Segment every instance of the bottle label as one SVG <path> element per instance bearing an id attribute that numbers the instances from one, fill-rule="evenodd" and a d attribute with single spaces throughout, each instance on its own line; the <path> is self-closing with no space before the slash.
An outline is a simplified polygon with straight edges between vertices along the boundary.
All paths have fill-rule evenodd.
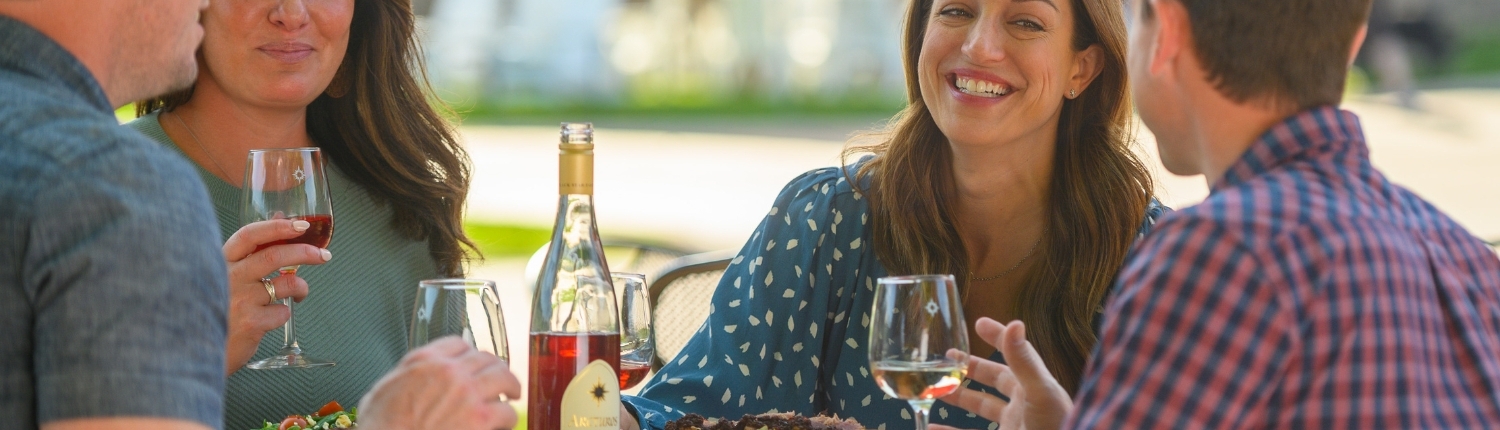
<path id="1" fill-rule="evenodd" d="M 559 167 L 559 174 L 560 194 L 564 195 L 573 194 L 593 194 L 593 145 L 564 144 L 560 146 Z"/>
<path id="2" fill-rule="evenodd" d="M 620 412 L 619 381 L 612 366 L 602 360 L 594 360 L 580 371 L 570 382 L 563 394 L 561 402 L 561 430 L 602 429 L 618 429 Z"/>

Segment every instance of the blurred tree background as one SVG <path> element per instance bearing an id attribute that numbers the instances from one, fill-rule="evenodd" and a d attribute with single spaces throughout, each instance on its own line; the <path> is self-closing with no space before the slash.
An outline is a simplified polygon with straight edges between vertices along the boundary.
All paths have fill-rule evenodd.
<path id="1" fill-rule="evenodd" d="M 716 114 L 749 115 L 888 115 L 901 107 L 905 82 L 900 65 L 899 34 L 905 0 L 414 0 L 421 20 L 429 76 L 443 98 L 460 109 L 470 122 L 529 123 L 536 117 L 555 118 L 557 113 L 685 115 Z M 1371 35 L 1395 34 L 1396 45 L 1371 42 L 1360 56 L 1357 86 L 1372 91 L 1400 91 L 1390 75 L 1409 74 L 1412 86 L 1500 86 L 1500 2 L 1489 0 L 1376 0 L 1377 17 Z M 1406 69 L 1383 67 L 1375 59 L 1389 52 Z"/>

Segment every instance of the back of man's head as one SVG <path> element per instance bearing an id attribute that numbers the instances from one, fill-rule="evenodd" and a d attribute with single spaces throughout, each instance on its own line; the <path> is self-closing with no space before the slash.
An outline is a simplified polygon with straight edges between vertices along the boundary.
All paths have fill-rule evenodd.
<path id="1" fill-rule="evenodd" d="M 1372 0 L 1161 0 L 1181 3 L 1186 9 L 1197 56 L 1209 79 L 1222 94 L 1237 102 L 1271 102 L 1279 108 L 1301 110 L 1317 106 L 1337 104 L 1342 98 L 1353 44 L 1356 35 L 1367 19 Z M 1154 10 L 1150 0 L 1141 2 L 1144 19 L 1153 20 Z"/>

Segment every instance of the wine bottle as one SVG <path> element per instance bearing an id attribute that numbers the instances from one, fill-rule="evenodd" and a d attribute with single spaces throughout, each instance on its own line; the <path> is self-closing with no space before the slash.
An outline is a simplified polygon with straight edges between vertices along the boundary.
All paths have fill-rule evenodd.
<path id="1" fill-rule="evenodd" d="M 620 336 L 616 301 L 611 279 L 595 224 L 593 205 L 593 131 L 590 123 L 563 123 L 559 148 L 559 204 L 550 245 L 535 289 L 530 337 L 530 357 L 527 428 L 534 430 L 617 429 L 620 409 L 619 390 Z"/>

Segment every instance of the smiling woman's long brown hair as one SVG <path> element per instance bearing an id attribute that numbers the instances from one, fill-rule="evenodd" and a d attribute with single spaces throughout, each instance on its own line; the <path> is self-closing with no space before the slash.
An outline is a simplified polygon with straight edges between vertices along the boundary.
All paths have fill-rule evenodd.
<path id="1" fill-rule="evenodd" d="M 330 87 L 308 106 L 306 124 L 310 137 L 342 171 L 393 210 L 392 227 L 407 238 L 427 241 L 430 253 L 444 276 L 461 276 L 468 257 L 479 253 L 462 228 L 462 215 L 470 180 L 470 161 L 453 128 L 438 109 L 447 109 L 439 102 L 428 97 L 430 90 L 419 46 L 414 36 L 415 23 L 410 0 L 357 0 L 355 6 L 347 52 Z M 136 104 L 138 116 L 158 110 L 171 111 L 193 97 L 190 89 Z"/>
<path id="2" fill-rule="evenodd" d="M 1054 375 L 1070 393 L 1075 392 L 1096 337 L 1093 327 L 1101 304 L 1143 222 L 1153 187 L 1151 176 L 1130 147 L 1130 113 L 1125 62 L 1126 36 L 1120 0 L 1072 0 L 1074 13 L 1073 49 L 1080 51 L 1094 44 L 1102 49 L 1102 71 L 1088 89 L 1062 105 L 1043 241 L 1036 252 L 1041 258 L 1027 274 L 1013 313 L 1027 324 L 1027 334 Z M 921 98 L 917 65 L 933 0 L 913 0 L 907 12 L 903 41 L 903 59 L 908 91 L 908 106 L 879 134 L 880 144 L 848 147 L 844 154 L 846 158 L 870 151 L 877 155 L 855 174 L 869 178 L 869 186 L 861 191 L 870 197 L 875 253 L 890 274 L 951 273 L 968 289 L 969 260 L 952 215 L 956 195 L 950 146 Z"/>

